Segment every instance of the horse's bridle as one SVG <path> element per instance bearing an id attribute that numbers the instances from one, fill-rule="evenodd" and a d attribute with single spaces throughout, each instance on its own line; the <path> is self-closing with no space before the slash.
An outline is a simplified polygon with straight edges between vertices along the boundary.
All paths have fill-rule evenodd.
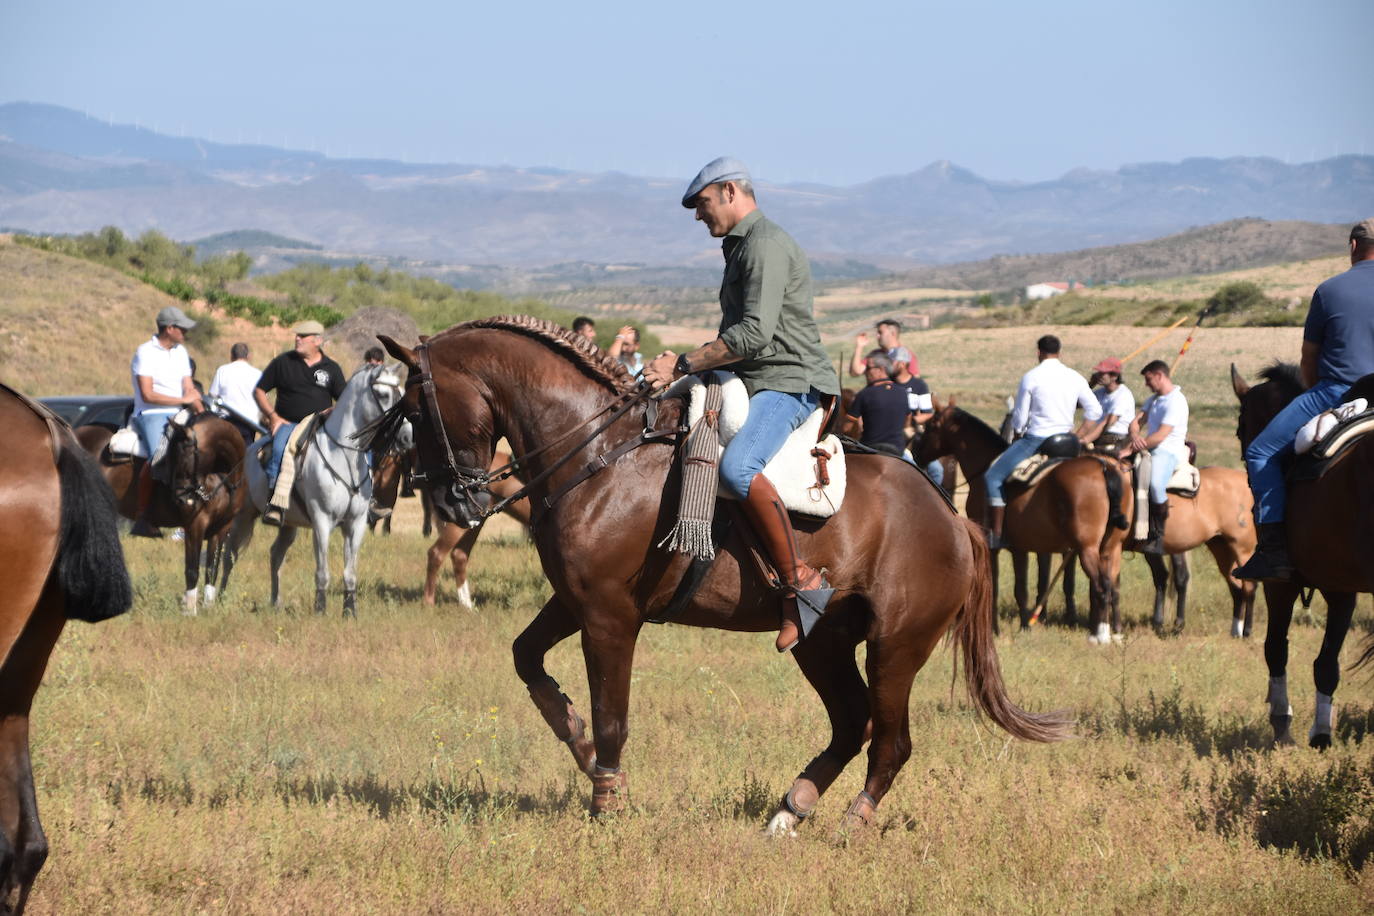
<path id="1" fill-rule="evenodd" d="M 685 426 L 656 431 L 651 428 L 657 412 L 651 389 L 643 383 L 633 391 L 621 393 L 608 405 L 538 449 L 515 458 L 494 471 L 457 462 L 440 410 L 427 344 L 422 342 L 415 350 L 420 372 L 407 378 L 406 387 L 419 385 L 423 399 L 422 404 L 436 430 L 436 437 L 441 444 L 444 466 L 440 469 L 417 468 L 412 476 L 417 481 L 448 484 L 449 491 L 455 499 L 466 501 L 475 510 L 474 521 L 482 521 L 500 512 L 512 503 L 526 497 L 532 488 L 545 480 L 638 404 L 647 401 L 645 426 L 640 434 L 590 462 L 580 474 L 543 500 L 545 508 L 549 508 L 567 491 L 629 451 L 649 441 L 673 437 L 684 431 Z M 488 488 L 491 484 L 515 475 L 535 456 L 547 451 L 570 436 L 608 413 L 609 417 L 542 472 L 529 480 L 516 492 L 483 508 L 476 497 L 477 493 Z"/>
<path id="2" fill-rule="evenodd" d="M 212 489 L 206 490 L 199 465 L 201 457 L 198 438 L 194 433 L 193 417 L 180 427 L 184 444 L 191 448 L 193 457 L 190 480 L 192 485 L 188 485 L 179 489 L 173 488 L 173 498 L 191 503 L 197 500 L 203 505 L 207 504 L 222 490 L 228 489 L 231 499 L 237 485 L 231 481 L 233 469 L 220 475 L 220 482 Z"/>

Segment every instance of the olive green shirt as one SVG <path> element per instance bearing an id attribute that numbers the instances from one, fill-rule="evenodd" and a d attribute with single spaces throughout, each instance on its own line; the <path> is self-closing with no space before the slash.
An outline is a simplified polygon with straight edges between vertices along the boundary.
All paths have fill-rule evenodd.
<path id="1" fill-rule="evenodd" d="M 781 228 L 755 209 L 742 219 L 722 240 L 726 264 L 720 291 L 722 318 L 718 336 L 741 360 L 724 366 L 742 378 L 751 397 L 760 389 L 803 394 L 814 388 L 822 394 L 839 394 L 838 379 L 823 348 L 813 313 L 813 296 L 809 262 L 797 243 Z"/>

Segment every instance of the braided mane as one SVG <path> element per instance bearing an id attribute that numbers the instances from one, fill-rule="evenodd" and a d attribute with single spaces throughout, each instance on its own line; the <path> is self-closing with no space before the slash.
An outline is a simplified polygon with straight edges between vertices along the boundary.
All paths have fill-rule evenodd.
<path id="1" fill-rule="evenodd" d="M 618 359 L 613 358 L 588 339 L 552 321 L 527 315 L 502 315 L 472 320 L 456 325 L 443 332 L 440 337 L 466 329 L 496 329 L 509 331 L 539 340 L 570 361 L 590 377 L 618 393 L 628 392 L 634 388 L 634 379 Z"/>

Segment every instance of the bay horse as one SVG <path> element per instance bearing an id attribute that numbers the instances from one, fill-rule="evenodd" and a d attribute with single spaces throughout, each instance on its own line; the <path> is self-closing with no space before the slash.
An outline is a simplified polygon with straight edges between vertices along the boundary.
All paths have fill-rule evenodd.
<path id="1" fill-rule="evenodd" d="M 0 427 L 6 430 L 6 456 L 0 463 L 0 625 L 0 907 L 18 915 L 23 913 L 33 884 L 48 855 L 48 843 L 40 823 L 30 759 L 28 734 L 31 705 L 53 648 L 68 618 L 96 622 L 127 612 L 132 603 L 132 589 L 119 540 L 113 501 L 99 470 L 73 437 L 66 424 L 6 387 L 0 385 Z"/>
<path id="2" fill-rule="evenodd" d="M 1320 590 L 1329 608 L 1321 649 L 1312 666 L 1316 691 L 1333 697 L 1340 680 L 1339 656 L 1352 620 L 1358 594 L 1374 592 L 1374 466 L 1374 437 L 1365 436 L 1333 460 L 1318 479 L 1289 482 L 1286 515 L 1289 553 L 1296 571 L 1293 582 L 1264 582 L 1268 619 L 1264 650 L 1271 684 L 1267 695 L 1275 744 L 1292 744 L 1291 725 L 1292 715 L 1287 693 L 1288 636 L 1294 604 L 1303 585 Z M 1296 365 L 1279 361 L 1260 372 L 1264 381 L 1251 386 L 1232 364 L 1232 385 L 1240 405 L 1237 431 L 1242 453 L 1275 415 L 1305 390 Z M 1315 748 L 1330 747 L 1333 722 L 1331 707 L 1318 704 L 1308 743 Z"/>
<path id="3" fill-rule="evenodd" d="M 153 526 L 184 529 L 184 614 L 198 614 L 202 564 L 205 572 L 204 601 L 208 606 L 226 589 L 237 555 L 237 546 L 227 537 L 245 502 L 244 473 L 245 444 L 235 425 L 211 412 L 200 412 L 182 424 L 170 422 L 167 455 L 168 483 L 157 482 L 148 515 Z M 133 521 L 138 517 L 138 481 L 145 459 L 115 461 L 108 448 L 112 433 L 106 426 L 79 426 L 74 433 L 87 452 L 96 458 L 112 491 L 120 514 Z"/>
<path id="4" fill-rule="evenodd" d="M 323 615 L 330 575 L 328 549 L 330 536 L 336 527 L 344 529 L 343 615 L 356 618 L 357 559 L 367 524 L 367 512 L 373 485 L 366 447 L 358 445 L 354 435 L 398 402 L 401 391 L 400 367 L 392 366 L 365 365 L 354 372 L 330 413 L 309 436 L 309 446 L 298 462 L 290 506 L 269 550 L 271 574 L 271 601 L 276 608 L 283 605 L 280 577 L 282 563 L 300 528 L 309 527 L 313 534 L 316 567 L 314 611 Z M 263 448 L 270 448 L 271 437 L 262 437 L 249 446 L 253 458 L 245 463 L 250 504 L 235 522 L 235 543 L 248 543 L 255 517 L 265 509 L 271 495 L 266 474 L 256 456 Z"/>
<path id="5" fill-rule="evenodd" d="M 1256 533 L 1253 521 L 1253 499 L 1244 470 L 1209 466 L 1199 469 L 1200 485 L 1196 496 L 1191 498 L 1169 492 L 1169 513 L 1163 539 L 1164 556 L 1142 553 L 1151 571 L 1155 592 L 1152 625 L 1158 631 L 1164 630 L 1164 608 L 1168 582 L 1172 571 L 1176 597 L 1175 630 L 1184 628 L 1189 580 L 1188 551 L 1203 545 L 1207 547 L 1228 587 L 1233 603 L 1231 637 L 1250 637 L 1256 588 L 1254 583 L 1236 579 L 1232 570 L 1248 559 L 1256 548 Z"/>
<path id="6" fill-rule="evenodd" d="M 1119 462 L 1090 454 L 1060 462 L 1032 486 L 1008 500 L 1003 531 L 1012 548 L 1016 578 L 1015 593 L 1022 629 L 1030 626 L 1031 614 L 1026 591 L 1026 572 L 1029 553 L 1076 553 L 1089 584 L 1090 608 L 1090 638 L 1101 644 L 1122 632 L 1119 604 L 1119 579 L 1126 522 L 1131 506 L 1130 487 Z M 943 455 L 954 455 L 969 485 L 965 512 L 973 522 L 986 527 L 986 489 L 982 478 L 987 469 L 1008 445 L 998 431 L 952 402 L 936 408 L 935 414 L 925 425 L 915 458 L 920 465 Z M 1076 625 L 1076 612 L 1071 602 L 1068 608 L 1070 626 Z M 992 589 L 995 603 L 997 592 L 995 566 Z"/>
<path id="7" fill-rule="evenodd" d="M 424 605 L 431 606 L 436 604 L 438 578 L 445 561 L 451 562 L 457 587 L 457 602 L 466 609 L 475 609 L 468 581 L 467 570 L 472 552 L 484 523 L 468 528 L 440 521 L 437 540 L 427 549 L 427 565 L 423 596 Z M 387 451 L 385 458 L 374 467 L 374 503 L 383 508 L 394 508 L 399 493 L 399 481 L 404 465 L 397 457 L 400 452 Z M 520 498 L 512 501 L 502 511 L 528 529 L 531 515 L 528 499 Z M 522 485 L 512 477 L 494 481 L 489 488 L 493 496 L 503 499 L 516 494 Z M 490 470 L 494 471 L 508 464 L 512 457 L 507 453 L 498 451 L 494 455 Z M 428 521 L 431 503 L 427 491 L 421 493 Z M 428 537 L 430 530 L 427 524 L 422 534 Z"/>
<path id="8" fill-rule="evenodd" d="M 681 414 L 680 402 L 664 402 L 655 423 L 643 392 L 620 364 L 591 343 L 552 323 L 527 316 L 501 316 L 458 324 L 412 350 L 381 336 L 388 351 L 410 369 L 405 397 L 388 422 L 412 422 L 423 476 L 440 518 L 471 527 L 492 510 L 488 473 L 497 440 L 504 436 L 517 456 L 534 510 L 534 542 L 554 594 L 513 644 L 514 666 L 537 708 L 592 782 L 591 813 L 597 815 L 623 809 L 627 782 L 622 765 L 635 645 L 643 624 L 676 604 L 673 623 L 748 632 L 776 631 L 780 625 L 781 598 L 765 584 L 738 523 L 731 526 L 695 591 L 683 602 L 673 602 L 690 558 L 657 548 L 674 523 L 680 480 L 671 446 Z M 868 768 L 864 787 L 846 813 L 846 825 L 868 824 L 911 751 L 908 701 L 914 676 L 947 631 L 963 652 L 965 682 L 978 708 L 1011 735 L 1047 742 L 1068 736 L 1062 715 L 1026 713 L 1011 702 L 1002 682 L 992 630 L 988 552 L 981 531 L 956 515 L 914 466 L 884 456 L 850 455 L 847 499 L 830 519 L 795 518 L 800 553 L 810 565 L 826 567 L 837 591 L 824 618 L 792 654 L 826 707 L 832 726 L 831 742 L 797 777 L 768 825 L 773 833 L 790 833 L 868 741 Z M 543 665 L 548 649 L 580 631 L 591 697 L 591 738 L 571 702 Z M 855 648 L 867 641 L 866 687 L 855 663 Z M 919 550 L 912 547 L 911 530 L 921 531 Z M 375 432 L 385 438 L 389 424 L 383 421 Z"/>

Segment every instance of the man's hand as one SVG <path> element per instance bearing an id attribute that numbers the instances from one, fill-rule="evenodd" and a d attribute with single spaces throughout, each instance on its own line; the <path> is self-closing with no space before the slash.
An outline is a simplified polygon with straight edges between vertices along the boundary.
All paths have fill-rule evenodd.
<path id="1" fill-rule="evenodd" d="M 868 345 L 869 337 L 866 332 L 861 332 L 856 335 L 856 344 L 855 342 L 856 351 L 864 349 Z"/>
<path id="2" fill-rule="evenodd" d="M 675 352 L 668 350 L 656 357 L 645 366 L 642 375 L 643 380 L 647 382 L 651 389 L 658 389 L 667 386 L 677 378 L 675 367 L 678 356 Z"/>
<path id="3" fill-rule="evenodd" d="M 287 421 L 279 415 L 273 412 L 270 417 L 268 425 L 270 433 L 274 435 L 280 427 L 284 425 Z"/>
<path id="4" fill-rule="evenodd" d="M 1148 450 L 1148 446 L 1144 438 L 1137 433 L 1131 434 L 1130 441 L 1130 447 L 1133 452 L 1143 452 Z"/>
<path id="5" fill-rule="evenodd" d="M 635 328 L 632 326 L 624 326 L 619 329 L 616 336 L 628 342 L 634 340 Z"/>

